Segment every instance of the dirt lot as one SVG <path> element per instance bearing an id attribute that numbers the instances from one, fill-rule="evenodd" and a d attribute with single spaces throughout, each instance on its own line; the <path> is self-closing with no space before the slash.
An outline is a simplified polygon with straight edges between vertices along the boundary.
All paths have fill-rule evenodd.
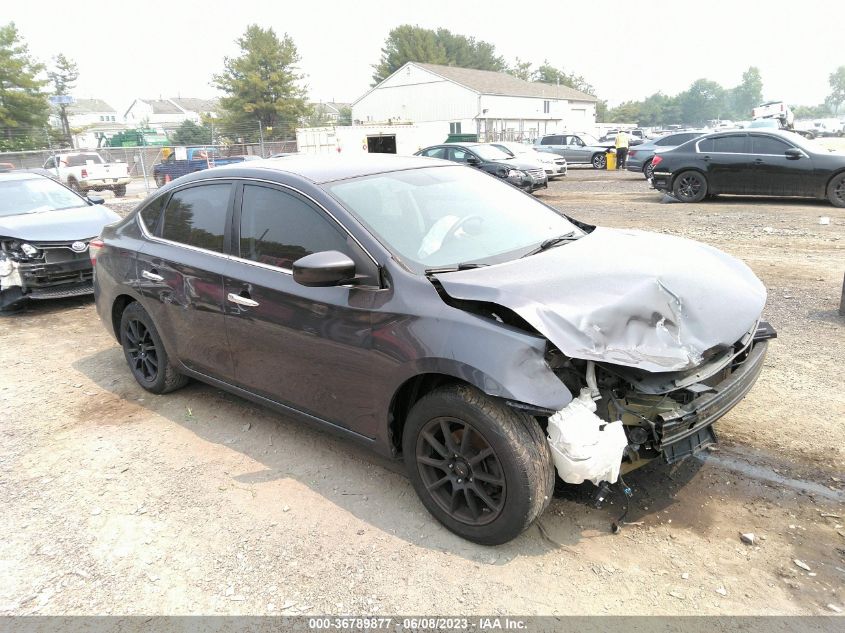
<path id="1" fill-rule="evenodd" d="M 746 260 L 770 290 L 766 316 L 778 331 L 761 380 L 748 397 L 716 426 L 723 441 L 719 450 L 670 468 L 654 464 L 628 478 L 636 494 L 623 533 L 612 536 L 608 526 L 620 513 L 619 499 L 599 511 L 591 508 L 586 488 L 565 490 L 536 525 L 509 545 L 488 549 L 458 539 L 429 518 L 399 468 L 343 442 L 199 383 L 163 398 L 147 394 L 131 379 L 120 349 L 99 323 L 90 299 L 39 304 L 0 322 L 0 401 L 3 410 L 0 455 L 0 530 L 0 614 L 325 614 L 832 614 L 845 609 L 845 393 L 845 319 L 837 314 L 845 262 L 845 212 L 822 203 L 726 198 L 693 206 L 666 201 L 637 175 L 576 169 L 539 197 L 587 222 L 673 233 L 709 243 Z M 754 532 L 756 545 L 742 544 L 739 532 Z"/>

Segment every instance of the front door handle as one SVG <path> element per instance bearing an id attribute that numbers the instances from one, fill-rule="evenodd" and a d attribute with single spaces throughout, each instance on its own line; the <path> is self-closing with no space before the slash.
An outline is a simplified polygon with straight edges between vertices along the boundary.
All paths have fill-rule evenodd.
<path id="1" fill-rule="evenodd" d="M 765 161 L 763 159 L 759 158 L 758 158 L 754 160 L 755 165 L 756 164 L 761 164 Z"/>
<path id="2" fill-rule="evenodd" d="M 238 305 L 249 307 L 255 307 L 260 306 L 258 302 L 246 297 L 233 293 L 228 293 L 227 297 L 229 301 Z"/>
<path id="3" fill-rule="evenodd" d="M 162 276 L 150 271 L 145 270 L 141 272 L 143 277 L 148 280 L 156 282 L 161 282 L 165 280 Z"/>

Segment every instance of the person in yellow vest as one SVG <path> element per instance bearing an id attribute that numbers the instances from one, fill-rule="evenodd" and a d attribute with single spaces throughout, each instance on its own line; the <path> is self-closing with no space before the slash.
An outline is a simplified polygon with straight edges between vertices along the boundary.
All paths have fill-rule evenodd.
<path id="1" fill-rule="evenodd" d="M 616 169 L 624 169 L 626 166 L 627 155 L 629 146 L 629 139 L 628 135 L 624 130 L 620 130 L 616 135 L 615 139 L 616 159 Z"/>

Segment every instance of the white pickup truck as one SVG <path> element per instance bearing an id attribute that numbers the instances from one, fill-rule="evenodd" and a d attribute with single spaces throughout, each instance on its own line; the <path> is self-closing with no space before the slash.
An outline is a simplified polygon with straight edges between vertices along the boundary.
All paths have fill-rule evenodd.
<path id="1" fill-rule="evenodd" d="M 44 163 L 44 169 L 55 173 L 61 181 L 75 191 L 84 194 L 90 190 L 99 191 L 109 189 L 118 197 L 123 197 L 126 193 L 127 186 L 130 181 L 127 164 L 122 162 L 111 163 L 104 161 L 99 153 L 88 151 L 59 153 Z"/>
<path id="2" fill-rule="evenodd" d="M 779 119 L 781 128 L 792 129 L 794 121 L 794 117 L 793 113 L 787 104 L 782 101 L 772 101 L 761 104 L 752 110 L 752 120 L 765 119 Z"/>

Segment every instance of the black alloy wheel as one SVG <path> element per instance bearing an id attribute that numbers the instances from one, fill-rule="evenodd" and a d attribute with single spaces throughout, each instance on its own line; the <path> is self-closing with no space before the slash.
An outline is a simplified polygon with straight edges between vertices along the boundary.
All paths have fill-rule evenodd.
<path id="1" fill-rule="evenodd" d="M 827 194 L 830 202 L 833 206 L 842 208 L 845 207 L 845 172 L 834 177 L 829 184 Z"/>
<path id="2" fill-rule="evenodd" d="M 138 302 L 131 302 L 124 310 L 120 319 L 119 336 L 125 357 L 134 377 L 141 387 L 155 394 L 164 394 L 184 386 L 189 381 L 170 360 L 160 336 L 150 316 Z"/>
<path id="3" fill-rule="evenodd" d="M 410 480 L 426 509 L 449 530 L 468 540 L 485 545 L 501 544 L 518 536 L 540 515 L 550 501 L 554 486 L 554 467 L 549 446 L 543 431 L 536 419 L 466 384 L 443 385 L 422 397 L 409 412 L 402 433 L 402 452 Z"/>
<path id="4" fill-rule="evenodd" d="M 644 170 L 644 174 L 647 179 L 653 178 L 654 172 L 654 168 L 651 159 L 645 165 Z"/>
<path id="5" fill-rule="evenodd" d="M 675 180 L 673 188 L 674 197 L 683 202 L 698 202 L 706 197 L 708 188 L 706 180 L 701 173 L 694 171 L 687 171 L 681 173 Z"/>
<path id="6" fill-rule="evenodd" d="M 145 324 L 137 319 L 128 319 L 124 325 L 124 333 L 126 344 L 126 353 L 129 360 L 130 367 L 137 380 L 142 383 L 154 383 L 158 377 L 159 367 L 159 359 L 158 352 L 155 342 Z"/>
<path id="7" fill-rule="evenodd" d="M 451 518 L 467 525 L 478 526 L 488 524 L 498 517 L 505 503 L 507 490 L 502 466 L 494 450 L 482 435 L 470 423 L 450 417 L 440 417 L 429 421 L 417 438 L 416 459 L 422 481 L 433 499 Z"/>

